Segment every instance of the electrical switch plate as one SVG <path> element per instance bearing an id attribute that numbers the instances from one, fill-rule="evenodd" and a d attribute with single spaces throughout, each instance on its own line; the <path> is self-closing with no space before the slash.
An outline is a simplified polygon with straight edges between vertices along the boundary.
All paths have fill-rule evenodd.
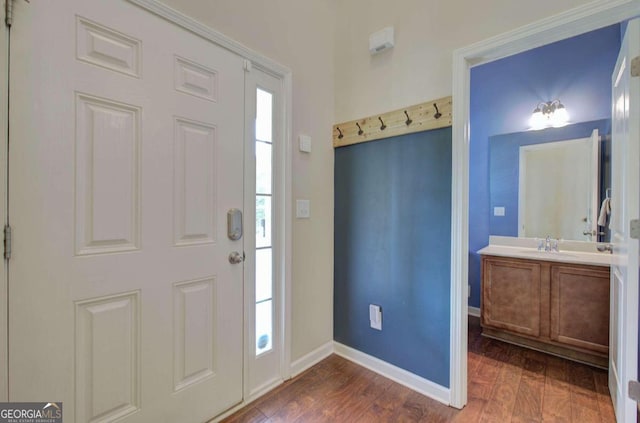
<path id="1" fill-rule="evenodd" d="M 299 135 L 299 150 L 302 152 L 310 153 L 311 151 L 311 137 L 307 135 Z"/>
<path id="2" fill-rule="evenodd" d="M 296 217 L 299 218 L 310 218 L 310 201 L 308 200 L 296 200 Z"/>
<path id="3" fill-rule="evenodd" d="M 494 216 L 505 216 L 505 207 L 494 207 Z"/>
<path id="4" fill-rule="evenodd" d="M 382 314 L 381 307 L 378 305 L 370 304 L 369 309 L 370 327 L 377 330 L 382 330 Z"/>

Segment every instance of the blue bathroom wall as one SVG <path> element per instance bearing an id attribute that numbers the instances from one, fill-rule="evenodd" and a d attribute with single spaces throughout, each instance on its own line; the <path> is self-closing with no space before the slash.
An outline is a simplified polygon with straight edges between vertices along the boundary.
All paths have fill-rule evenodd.
<path id="1" fill-rule="evenodd" d="M 598 129 L 599 134 L 610 134 L 610 119 L 578 123 L 559 128 L 551 128 L 539 131 L 531 131 L 497 135 L 489 138 L 489 152 L 490 210 L 497 206 L 505 207 L 505 216 L 490 216 L 490 235 L 518 236 L 518 200 L 519 178 L 519 151 L 521 146 L 530 145 L 581 138 L 588 138 L 594 129 Z M 608 184 L 604 181 L 603 186 Z"/>
<path id="2" fill-rule="evenodd" d="M 335 149 L 335 192 L 334 337 L 336 341 L 397 366 L 443 386 L 449 387 L 451 190 L 451 128 L 444 128 Z M 369 327 L 369 304 L 381 305 L 382 311 L 382 332 Z"/>
<path id="3" fill-rule="evenodd" d="M 572 123 L 587 122 L 610 118 L 611 104 L 611 78 L 620 44 L 620 29 L 618 24 L 472 68 L 471 72 L 470 125 L 470 152 L 469 281 L 471 288 L 470 306 L 480 307 L 480 258 L 476 251 L 488 244 L 491 214 L 489 182 L 489 136 L 525 131 L 529 129 L 528 121 L 533 110 L 539 102 L 560 99 L 567 108 Z"/>

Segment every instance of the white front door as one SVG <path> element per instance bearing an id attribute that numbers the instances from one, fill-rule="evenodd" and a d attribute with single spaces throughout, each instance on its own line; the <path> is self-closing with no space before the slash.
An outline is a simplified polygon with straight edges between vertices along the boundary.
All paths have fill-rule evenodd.
<path id="1" fill-rule="evenodd" d="M 629 22 L 612 79 L 612 190 L 611 239 L 613 246 L 613 261 L 611 269 L 611 309 L 609 386 L 618 422 L 636 422 L 636 403 L 628 398 L 628 381 L 637 379 L 638 341 L 638 240 L 630 238 L 629 224 L 631 219 L 639 219 L 639 203 L 638 190 L 640 154 L 640 78 L 630 76 L 631 60 L 640 55 L 640 21 L 636 19 Z"/>
<path id="2" fill-rule="evenodd" d="M 243 343 L 243 264 L 230 264 L 229 254 L 236 250 L 242 258 L 243 240 L 230 240 L 227 233 L 227 209 L 243 208 L 243 154 L 244 75 L 243 59 L 123 0 L 16 1 L 11 38 L 10 101 L 10 219 L 14 235 L 13 257 L 9 263 L 9 400 L 14 401 L 63 401 L 65 422 L 203 422 L 242 401 Z"/>

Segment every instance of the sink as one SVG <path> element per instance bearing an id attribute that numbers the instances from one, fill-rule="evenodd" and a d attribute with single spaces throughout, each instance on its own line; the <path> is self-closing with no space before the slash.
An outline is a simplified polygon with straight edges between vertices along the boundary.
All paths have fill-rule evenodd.
<path id="1" fill-rule="evenodd" d="M 610 254 L 596 251 L 594 243 L 584 243 L 577 241 L 568 241 L 560 245 L 561 252 L 549 251 L 540 251 L 536 248 L 540 240 L 525 238 L 503 237 L 497 237 L 491 236 L 489 245 L 479 250 L 478 253 L 482 255 L 509 257 L 563 263 L 592 265 L 599 266 L 610 266 L 612 261 L 612 255 Z"/>

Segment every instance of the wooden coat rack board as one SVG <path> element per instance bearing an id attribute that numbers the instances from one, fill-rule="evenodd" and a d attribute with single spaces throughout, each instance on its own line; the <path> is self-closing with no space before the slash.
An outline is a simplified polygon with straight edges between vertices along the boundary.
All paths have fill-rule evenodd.
<path id="1" fill-rule="evenodd" d="M 382 114 L 361 119 L 334 125 L 333 130 L 333 147 L 336 148 L 380 139 L 451 126 L 452 122 L 452 96 L 447 97 Z"/>

